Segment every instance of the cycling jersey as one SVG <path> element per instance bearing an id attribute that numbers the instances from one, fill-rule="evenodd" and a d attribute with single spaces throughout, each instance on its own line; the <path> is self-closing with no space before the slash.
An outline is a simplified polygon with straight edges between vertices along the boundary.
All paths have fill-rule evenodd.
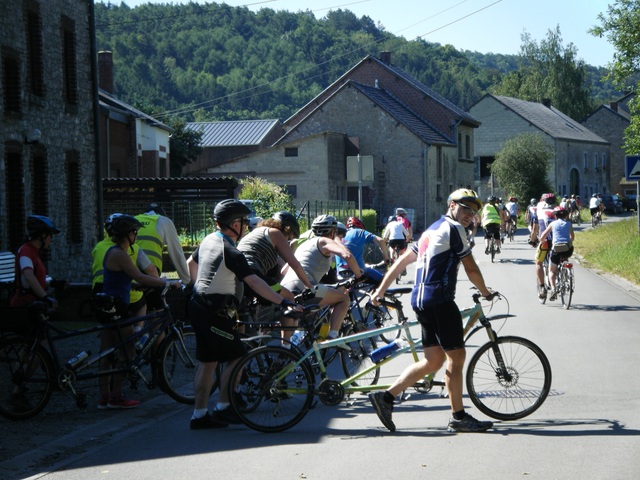
<path id="1" fill-rule="evenodd" d="M 10 302 L 11 306 L 16 306 L 27 305 L 38 300 L 29 287 L 22 272 L 27 269 L 32 269 L 36 279 L 42 288 L 46 291 L 46 269 L 39 255 L 39 249 L 30 243 L 27 242 L 20 247 L 16 255 L 15 268 L 16 273 L 15 278 L 16 288 L 15 293 Z"/>
<path id="2" fill-rule="evenodd" d="M 278 254 L 269 235 L 269 227 L 258 227 L 242 238 L 237 247 L 245 256 L 251 269 L 260 275 L 264 276 L 277 265 Z"/>
<path id="3" fill-rule="evenodd" d="M 412 307 L 417 310 L 421 310 L 454 300 L 455 295 L 458 269 L 461 259 L 471 254 L 471 248 L 464 227 L 459 223 L 447 216 L 443 216 L 423 233 L 418 243 L 412 245 L 412 250 L 417 256 L 415 279 L 411 300 Z"/>
<path id="4" fill-rule="evenodd" d="M 409 233 L 403 223 L 396 220 L 388 223 L 383 234 L 383 238 L 387 240 L 404 240 L 408 237 Z"/>
<path id="5" fill-rule="evenodd" d="M 318 244 L 322 237 L 314 237 L 298 247 L 295 252 L 295 257 L 297 258 L 312 284 L 318 284 L 320 280 L 330 270 L 333 255 L 326 256 L 321 250 Z M 303 291 L 305 287 L 301 280 L 298 279 L 297 275 L 293 269 L 289 268 L 281 282 L 281 285 L 291 291 Z"/>
<path id="6" fill-rule="evenodd" d="M 343 240 L 343 243 L 351 253 L 357 262 L 361 269 L 365 270 L 364 253 L 364 248 L 367 243 L 373 243 L 377 237 L 373 234 L 360 228 L 350 228 L 347 232 Z M 339 271 L 342 268 L 349 268 L 345 260 L 339 257 L 336 257 L 336 263 Z"/>

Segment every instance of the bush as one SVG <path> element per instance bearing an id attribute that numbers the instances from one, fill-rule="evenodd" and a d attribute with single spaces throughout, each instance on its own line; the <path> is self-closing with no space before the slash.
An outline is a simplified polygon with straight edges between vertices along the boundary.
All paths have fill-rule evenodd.
<path id="1" fill-rule="evenodd" d="M 248 177 L 241 180 L 242 188 L 238 196 L 239 199 L 248 200 L 253 200 L 253 206 L 258 217 L 265 218 L 269 218 L 275 213 L 279 211 L 286 211 L 295 213 L 295 208 L 292 197 L 282 187 L 258 177 Z"/>

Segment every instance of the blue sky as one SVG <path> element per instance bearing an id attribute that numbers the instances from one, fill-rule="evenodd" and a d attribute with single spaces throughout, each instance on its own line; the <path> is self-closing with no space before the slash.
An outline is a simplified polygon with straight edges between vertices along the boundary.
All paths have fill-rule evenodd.
<path id="1" fill-rule="evenodd" d="M 293 11 L 311 10 L 317 18 L 322 18 L 330 10 L 339 8 L 353 11 L 358 17 L 366 15 L 392 33 L 410 39 L 420 37 L 427 41 L 454 45 L 457 49 L 478 51 L 484 53 L 518 54 L 521 43 L 521 34 L 526 31 L 537 42 L 545 38 L 547 31 L 559 25 L 564 45 L 571 43 L 577 48 L 578 57 L 595 66 L 605 66 L 613 60 L 614 49 L 607 40 L 594 37 L 586 32 L 591 27 L 598 24 L 598 13 L 606 13 L 608 0 L 315 0 L 311 1 L 297 0 L 227 0 L 227 4 L 233 6 L 245 6 L 254 11 L 264 8 Z M 193 0 L 122 0 L 131 7 L 146 3 L 188 3 Z M 111 3 L 120 4 L 120 0 L 112 0 Z M 202 0 L 194 0 L 198 3 L 209 3 Z"/>

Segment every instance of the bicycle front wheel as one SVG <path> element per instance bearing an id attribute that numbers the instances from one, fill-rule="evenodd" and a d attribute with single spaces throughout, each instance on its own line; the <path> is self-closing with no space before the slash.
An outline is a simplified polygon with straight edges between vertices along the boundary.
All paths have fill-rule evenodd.
<path id="1" fill-rule="evenodd" d="M 178 402 L 186 404 L 193 404 L 195 400 L 195 389 L 194 382 L 196 370 L 200 363 L 195 359 L 196 345 L 195 333 L 190 329 L 186 329 L 179 334 L 175 332 L 171 333 L 160 345 L 157 356 L 157 363 L 158 369 L 157 373 L 160 387 L 170 396 Z M 218 388 L 219 382 L 219 377 L 216 373 L 212 391 Z"/>
<path id="2" fill-rule="evenodd" d="M 404 323 L 405 319 L 404 316 L 400 310 L 384 305 L 380 305 L 379 307 L 375 307 L 369 310 L 369 315 L 373 315 L 373 320 L 374 328 L 380 328 Z M 386 343 L 390 343 L 401 336 L 403 330 L 399 329 L 397 330 L 384 333 L 378 336 Z M 389 298 L 392 301 L 396 299 Z"/>
<path id="3" fill-rule="evenodd" d="M 371 352 L 377 348 L 374 338 L 369 337 L 357 341 L 347 342 L 351 350 L 341 350 L 341 362 L 344 374 L 348 378 L 365 371 L 374 365 L 374 363 L 369 356 Z M 380 374 L 380 368 L 378 367 L 373 370 L 363 375 L 350 384 L 354 386 L 363 385 L 373 385 L 377 384 Z M 352 331 L 347 332 L 345 336 L 356 333 L 363 332 L 367 330 L 365 325 L 357 323 Z"/>
<path id="4" fill-rule="evenodd" d="M 0 389 L 3 397 L 0 401 L 0 415 L 12 420 L 24 420 L 35 416 L 46 406 L 52 394 L 54 386 L 54 365 L 50 355 L 44 347 L 37 345 L 32 351 L 30 342 L 19 336 L 12 336 L 3 341 L 0 346 Z"/>
<path id="5" fill-rule="evenodd" d="M 482 346 L 471 358 L 466 375 L 466 382 L 468 394 L 474 405 L 484 414 L 500 420 L 516 420 L 531 414 L 543 404 L 550 391 L 552 374 L 548 359 L 539 347 L 529 340 L 519 337 L 508 336 L 497 338 L 496 342 L 490 342 Z"/>
<path id="6" fill-rule="evenodd" d="M 559 286 L 559 292 L 562 304 L 565 309 L 569 309 L 571 304 L 572 296 L 574 289 L 574 276 L 572 268 L 563 267 L 560 269 L 558 282 Z"/>
<path id="7" fill-rule="evenodd" d="M 276 346 L 258 347 L 249 352 L 234 366 L 229 384 L 231 405 L 245 424 L 255 430 L 268 433 L 283 431 L 292 427 L 302 420 L 312 405 L 315 388 L 315 378 L 307 361 L 298 363 L 301 357 L 296 351 Z"/>

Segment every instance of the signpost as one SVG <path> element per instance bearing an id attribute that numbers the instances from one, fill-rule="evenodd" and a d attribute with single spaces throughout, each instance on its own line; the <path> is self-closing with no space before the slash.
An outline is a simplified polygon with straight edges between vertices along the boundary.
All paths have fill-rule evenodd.
<path id="1" fill-rule="evenodd" d="M 640 155 L 636 155 L 632 156 L 625 156 L 625 176 L 627 181 L 636 181 L 636 203 L 636 212 L 638 213 L 639 208 L 640 204 Z M 640 214 L 638 214 L 638 231 L 640 235 Z"/>
<path id="2" fill-rule="evenodd" d="M 359 155 L 355 156 L 347 156 L 347 181 L 351 182 L 357 179 L 358 185 L 359 218 L 362 219 L 362 182 L 373 182 L 373 156 L 369 155 Z"/>

